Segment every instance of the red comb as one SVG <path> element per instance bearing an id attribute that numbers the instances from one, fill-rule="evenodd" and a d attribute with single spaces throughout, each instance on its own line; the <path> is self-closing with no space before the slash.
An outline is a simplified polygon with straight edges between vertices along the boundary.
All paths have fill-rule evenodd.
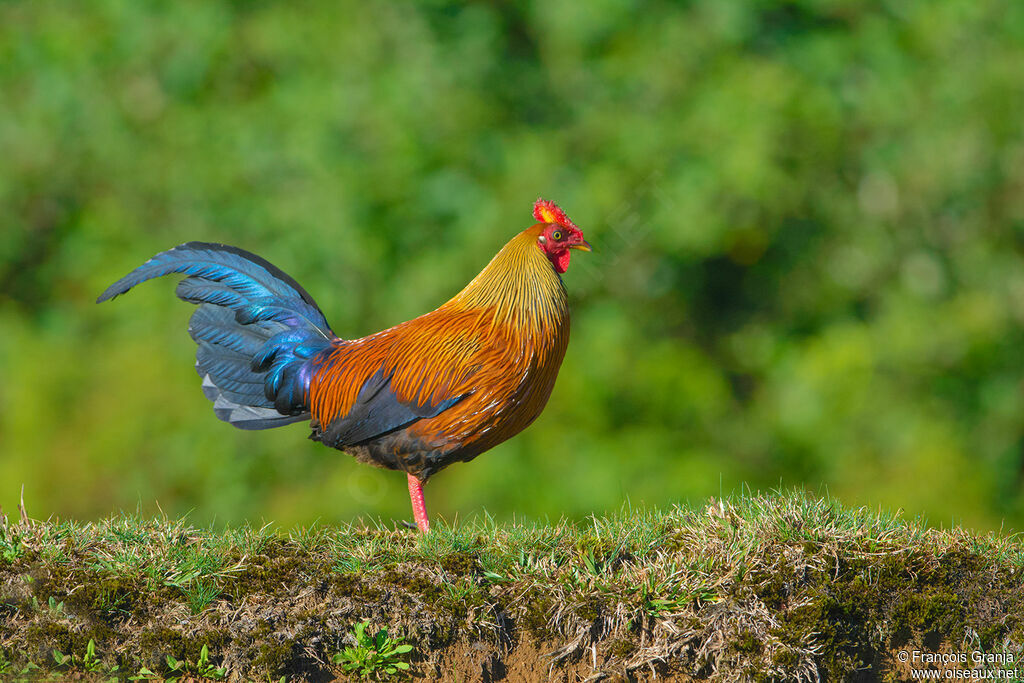
<path id="1" fill-rule="evenodd" d="M 571 220 L 567 216 L 562 209 L 553 202 L 539 198 L 535 203 L 533 209 L 533 215 L 537 221 L 548 223 L 556 223 L 565 227 L 579 230 Z"/>

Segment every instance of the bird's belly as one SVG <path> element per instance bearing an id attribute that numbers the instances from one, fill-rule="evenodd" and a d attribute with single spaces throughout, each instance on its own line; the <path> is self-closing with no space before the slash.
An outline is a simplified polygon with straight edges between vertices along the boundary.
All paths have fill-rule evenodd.
<path id="1" fill-rule="evenodd" d="M 491 396 L 474 396 L 467 399 L 461 409 L 418 421 L 410 425 L 364 443 L 346 446 L 341 449 L 361 462 L 382 468 L 405 471 L 424 481 L 453 462 L 468 461 L 517 434 L 528 426 L 542 411 L 551 391 L 551 386 L 534 386 L 512 400 L 506 400 L 496 404 Z"/>
<path id="2" fill-rule="evenodd" d="M 402 429 L 364 443 L 344 447 L 341 449 L 361 462 L 382 468 L 405 471 L 424 481 L 434 474 L 453 462 L 469 459 L 483 451 L 455 443 L 434 445 L 410 434 L 408 429 Z"/>

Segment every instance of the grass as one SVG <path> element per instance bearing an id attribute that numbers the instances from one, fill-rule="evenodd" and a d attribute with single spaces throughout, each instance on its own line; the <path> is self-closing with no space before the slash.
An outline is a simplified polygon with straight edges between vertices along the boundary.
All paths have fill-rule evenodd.
<path id="1" fill-rule="evenodd" d="M 927 528 L 923 523 L 792 492 L 712 501 L 704 509 L 628 510 L 580 524 L 497 524 L 487 517 L 454 526 L 436 524 L 428 536 L 387 525 L 297 529 L 286 534 L 268 528 L 196 529 L 183 521 L 119 516 L 97 523 L 0 521 L 0 680 L 36 678 L 78 666 L 83 680 L 171 679 L 180 676 L 264 681 L 412 677 L 455 680 L 556 675 L 569 680 L 638 679 L 652 674 L 714 680 L 849 680 L 857 670 L 895 681 L 906 677 L 894 655 L 900 649 L 1009 652 L 1019 661 L 1024 643 L 1024 545 L 1019 537 Z"/>

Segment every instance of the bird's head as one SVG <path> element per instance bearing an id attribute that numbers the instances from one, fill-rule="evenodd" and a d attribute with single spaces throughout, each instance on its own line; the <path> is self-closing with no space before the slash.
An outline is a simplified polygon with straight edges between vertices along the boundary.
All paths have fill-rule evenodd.
<path id="1" fill-rule="evenodd" d="M 591 247 L 577 227 L 555 203 L 544 199 L 538 199 L 534 205 L 533 213 L 540 231 L 536 239 L 537 245 L 551 262 L 558 273 L 566 273 L 570 260 L 569 249 L 578 249 L 591 252 Z"/>

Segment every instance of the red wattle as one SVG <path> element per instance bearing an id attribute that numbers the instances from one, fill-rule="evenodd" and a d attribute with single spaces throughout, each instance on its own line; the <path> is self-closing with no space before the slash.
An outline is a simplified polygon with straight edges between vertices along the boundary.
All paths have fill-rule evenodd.
<path id="1" fill-rule="evenodd" d="M 569 265 L 570 259 L 570 253 L 568 249 L 566 249 L 552 255 L 551 258 L 553 264 L 557 272 L 561 274 L 565 273 Z"/>

